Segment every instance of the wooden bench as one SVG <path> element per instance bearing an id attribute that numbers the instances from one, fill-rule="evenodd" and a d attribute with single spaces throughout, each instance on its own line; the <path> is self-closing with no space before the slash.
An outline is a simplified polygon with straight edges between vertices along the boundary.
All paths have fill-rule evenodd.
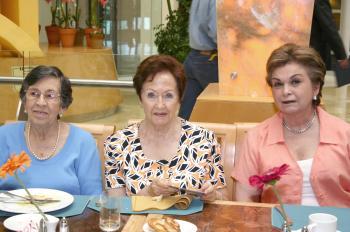
<path id="1" fill-rule="evenodd" d="M 224 168 L 225 176 L 227 182 L 228 196 L 229 200 L 235 200 L 235 186 L 233 178 L 231 178 L 231 174 L 234 166 L 234 161 L 239 151 L 239 148 L 248 130 L 256 126 L 258 123 L 239 123 L 231 124 L 215 123 L 193 122 L 196 124 L 203 127 L 208 129 L 214 132 L 221 146 L 221 150 L 222 160 Z M 116 126 L 114 125 L 95 124 L 85 123 L 72 123 L 75 125 L 91 133 L 96 140 L 97 145 L 101 161 L 102 169 L 102 177 L 104 182 L 104 165 L 105 161 L 104 154 L 104 142 L 108 136 L 116 131 Z M 128 124 L 139 122 L 141 120 L 129 120 Z M 5 123 L 14 122 L 12 121 L 6 121 Z"/>
<path id="2" fill-rule="evenodd" d="M 229 200 L 235 200 L 235 188 L 234 179 L 230 177 L 234 166 L 234 161 L 239 151 L 239 148 L 248 130 L 256 126 L 258 123 L 237 123 L 233 124 L 215 123 L 193 122 L 196 124 L 210 130 L 214 132 L 221 146 L 221 150 L 222 160 L 224 168 L 225 176 L 227 182 L 228 196 Z M 102 167 L 102 176 L 104 181 L 104 160 L 105 162 L 104 153 L 104 141 L 110 134 L 114 133 L 116 129 L 115 125 L 92 124 L 84 123 L 72 123 L 75 125 L 89 132 L 93 135 L 97 142 L 98 149 L 99 149 Z M 141 121 L 136 119 L 134 120 L 129 120 L 128 125 Z"/>

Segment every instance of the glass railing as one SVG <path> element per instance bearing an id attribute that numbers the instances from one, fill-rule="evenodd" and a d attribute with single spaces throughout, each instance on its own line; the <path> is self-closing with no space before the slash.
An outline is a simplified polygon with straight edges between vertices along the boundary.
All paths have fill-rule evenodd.
<path id="1" fill-rule="evenodd" d="M 81 51 L 76 54 L 72 52 L 67 52 L 58 57 L 58 54 L 53 54 L 52 57 L 27 58 L 23 58 L 14 51 L 0 51 L 0 125 L 7 120 L 16 120 L 25 118 L 19 103 L 19 90 L 24 76 L 35 66 L 41 64 L 58 66 L 71 80 L 73 88 L 73 95 L 74 99 L 72 104 L 64 115 L 63 120 L 70 122 L 85 122 L 105 124 L 113 124 L 122 127 L 126 124 L 129 119 L 138 119 L 144 117 L 143 109 L 140 105 L 138 97 L 132 87 L 131 76 L 119 76 L 114 65 L 116 55 L 97 52 L 93 53 L 85 51 Z M 327 111 L 347 121 L 350 121 L 349 100 L 349 90 L 348 85 L 337 89 L 333 72 L 327 72 L 323 89 L 323 105 Z"/>
<path id="2" fill-rule="evenodd" d="M 16 115 L 18 108 L 18 100 L 12 100 L 14 99 L 18 99 L 18 94 L 20 87 L 21 80 L 17 83 L 11 82 L 2 82 L 0 85 L 0 123 L 2 123 L 6 120 L 11 120 L 16 119 Z M 0 51 L 0 80 L 4 78 L 1 77 L 9 77 L 16 76 L 20 79 L 22 79 L 26 70 L 24 70 L 24 59 L 15 51 L 9 50 L 7 51 Z"/>
<path id="3" fill-rule="evenodd" d="M 58 47 L 54 48 L 50 47 L 46 52 L 44 57 L 30 57 L 23 58 L 19 55 L 14 57 L 12 53 L 7 52 L 0 56 L 0 64 L 2 68 L 0 70 L 0 106 L 0 124 L 7 120 L 22 120 L 26 117 L 20 104 L 18 94 L 24 76 L 34 67 L 38 65 L 51 65 L 59 67 L 65 75 L 70 78 L 73 88 L 73 103 L 65 113 L 62 119 L 69 122 L 92 122 L 96 123 L 125 125 L 128 119 L 143 118 L 143 111 L 140 106 L 138 98 L 132 86 L 131 76 L 125 76 L 119 77 L 117 72 L 115 63 L 116 57 L 110 49 L 99 49 L 95 51 L 93 49 L 75 48 L 62 50 Z"/>

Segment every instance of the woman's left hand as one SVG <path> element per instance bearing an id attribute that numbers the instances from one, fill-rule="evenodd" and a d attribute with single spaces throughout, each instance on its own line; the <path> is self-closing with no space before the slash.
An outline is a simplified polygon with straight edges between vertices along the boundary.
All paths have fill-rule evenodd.
<path id="1" fill-rule="evenodd" d="M 208 180 L 203 186 L 201 189 L 201 191 L 205 194 L 201 196 L 201 200 L 208 201 L 212 201 L 216 200 L 216 190 L 214 186 L 215 185 L 212 185 Z"/>

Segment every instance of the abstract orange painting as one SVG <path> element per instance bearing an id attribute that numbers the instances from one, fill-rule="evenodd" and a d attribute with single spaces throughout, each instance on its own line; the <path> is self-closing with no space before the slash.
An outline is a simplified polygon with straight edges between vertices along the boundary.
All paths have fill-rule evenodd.
<path id="1" fill-rule="evenodd" d="M 268 57 L 274 49 L 285 43 L 290 42 L 296 43 L 302 45 L 308 45 L 309 41 L 312 18 L 314 0 L 217 0 L 217 7 L 218 39 L 219 65 L 219 86 L 220 94 L 227 95 L 257 97 L 262 97 L 271 96 L 269 88 L 265 82 L 265 65 Z"/>

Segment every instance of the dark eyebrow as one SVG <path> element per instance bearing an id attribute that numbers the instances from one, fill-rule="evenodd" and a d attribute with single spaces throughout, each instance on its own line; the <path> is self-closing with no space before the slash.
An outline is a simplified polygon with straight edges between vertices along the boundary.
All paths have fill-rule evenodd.
<path id="1" fill-rule="evenodd" d="M 290 77 L 290 79 L 293 78 L 297 77 L 301 75 L 303 75 L 298 73 L 293 75 Z"/>
<path id="2" fill-rule="evenodd" d="M 176 91 L 177 90 L 170 89 L 163 92 L 166 93 L 175 93 Z"/>
<path id="3" fill-rule="evenodd" d="M 151 88 L 146 88 L 148 89 L 142 89 L 145 91 L 150 91 L 157 92 L 155 90 Z"/>
<path id="4" fill-rule="evenodd" d="M 39 88 L 32 87 L 28 87 L 28 90 L 34 90 L 42 92 L 38 89 Z M 43 92 L 53 92 L 51 91 L 56 92 L 56 90 L 54 89 L 48 89 L 45 91 Z M 57 92 L 59 92 L 58 90 Z"/>
<path id="5" fill-rule="evenodd" d="M 173 89 L 169 89 L 167 90 L 166 90 L 162 93 L 167 93 L 172 92 L 170 93 L 175 93 L 176 92 L 175 88 L 173 91 Z M 150 91 L 158 93 L 156 90 L 150 88 L 148 89 L 143 90 L 145 91 Z"/>
<path id="6" fill-rule="evenodd" d="M 32 87 L 28 87 L 28 90 L 36 90 L 41 91 L 39 89 Z"/>
<path id="7" fill-rule="evenodd" d="M 303 74 L 297 73 L 295 74 L 294 74 L 287 79 L 291 79 L 299 76 Z M 271 80 L 276 80 L 281 81 L 279 78 L 275 77 L 271 77 Z"/>
<path id="8" fill-rule="evenodd" d="M 273 77 L 271 78 L 271 82 L 272 80 L 281 81 L 279 78 Z"/>

